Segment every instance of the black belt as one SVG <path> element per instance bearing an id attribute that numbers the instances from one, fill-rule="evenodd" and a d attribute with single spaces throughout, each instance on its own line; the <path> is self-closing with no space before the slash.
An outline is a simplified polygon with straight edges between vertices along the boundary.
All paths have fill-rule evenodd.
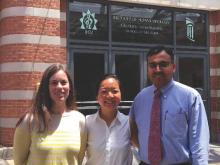
<path id="1" fill-rule="evenodd" d="M 172 164 L 170 165 L 192 165 L 192 163 L 186 162 L 182 163 Z M 142 161 L 138 164 L 141 165 L 151 165 L 146 163 L 145 162 Z"/>
<path id="2" fill-rule="evenodd" d="M 145 162 L 142 161 L 138 164 L 141 165 L 151 165 L 146 163 Z"/>

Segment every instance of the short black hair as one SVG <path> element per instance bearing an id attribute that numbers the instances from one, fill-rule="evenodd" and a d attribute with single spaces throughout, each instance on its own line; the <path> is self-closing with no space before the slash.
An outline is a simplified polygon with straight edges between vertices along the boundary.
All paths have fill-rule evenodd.
<path id="1" fill-rule="evenodd" d="M 173 50 L 170 48 L 168 48 L 164 46 L 159 45 L 161 46 L 156 46 L 151 48 L 148 53 L 147 56 L 147 60 L 149 56 L 150 57 L 163 51 L 164 51 L 171 57 L 171 61 L 174 62 L 174 57 Z"/>

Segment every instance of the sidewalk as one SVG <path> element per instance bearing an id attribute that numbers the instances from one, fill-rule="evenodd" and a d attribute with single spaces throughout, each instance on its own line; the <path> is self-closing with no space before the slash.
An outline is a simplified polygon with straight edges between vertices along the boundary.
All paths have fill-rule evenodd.
<path id="1" fill-rule="evenodd" d="M 4 147 L 0 145 L 0 165 L 14 165 L 14 163 L 12 159 L 12 155 L 13 157 L 12 152 L 13 148 L 11 147 Z"/>
<path id="2" fill-rule="evenodd" d="M 211 145 L 210 143 L 210 147 L 209 160 L 209 164 L 214 165 L 220 165 L 220 144 L 216 144 L 212 143 Z"/>
<path id="3" fill-rule="evenodd" d="M 1 147 L 0 145 L 0 165 L 14 165 L 12 158 L 12 147 Z M 210 143 L 210 148 L 209 161 L 209 165 L 220 165 L 220 144 L 218 144 L 212 143 L 211 145 Z M 137 165 L 138 163 L 136 162 L 132 165 Z"/>

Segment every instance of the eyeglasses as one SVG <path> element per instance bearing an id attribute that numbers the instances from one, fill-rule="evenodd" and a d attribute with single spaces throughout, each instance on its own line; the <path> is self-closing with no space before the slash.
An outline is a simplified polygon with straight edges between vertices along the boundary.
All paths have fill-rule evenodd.
<path id="1" fill-rule="evenodd" d="M 169 62 L 164 61 L 157 63 L 153 62 L 148 64 L 150 68 L 154 69 L 157 68 L 158 65 L 160 69 L 162 69 L 167 67 L 172 63 Z"/>

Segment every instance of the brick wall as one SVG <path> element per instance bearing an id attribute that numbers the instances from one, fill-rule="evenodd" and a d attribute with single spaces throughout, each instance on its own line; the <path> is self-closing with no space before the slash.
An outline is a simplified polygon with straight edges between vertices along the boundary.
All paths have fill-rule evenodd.
<path id="1" fill-rule="evenodd" d="M 0 144 L 7 146 L 11 146 L 13 142 L 13 137 L 15 125 L 19 117 L 30 107 L 33 94 L 36 88 L 36 85 L 41 78 L 42 73 L 50 64 L 59 62 L 60 63 L 66 64 L 66 8 L 67 0 L 43 0 L 39 1 L 33 0 L 0 0 L 0 69 L 0 117 Z"/>
<path id="2" fill-rule="evenodd" d="M 210 97 L 211 95 L 210 102 L 211 120 L 210 124 L 211 132 L 211 140 L 215 142 L 220 142 L 220 11 L 213 11 L 215 12 L 210 12 L 209 18 L 210 22 Z"/>

